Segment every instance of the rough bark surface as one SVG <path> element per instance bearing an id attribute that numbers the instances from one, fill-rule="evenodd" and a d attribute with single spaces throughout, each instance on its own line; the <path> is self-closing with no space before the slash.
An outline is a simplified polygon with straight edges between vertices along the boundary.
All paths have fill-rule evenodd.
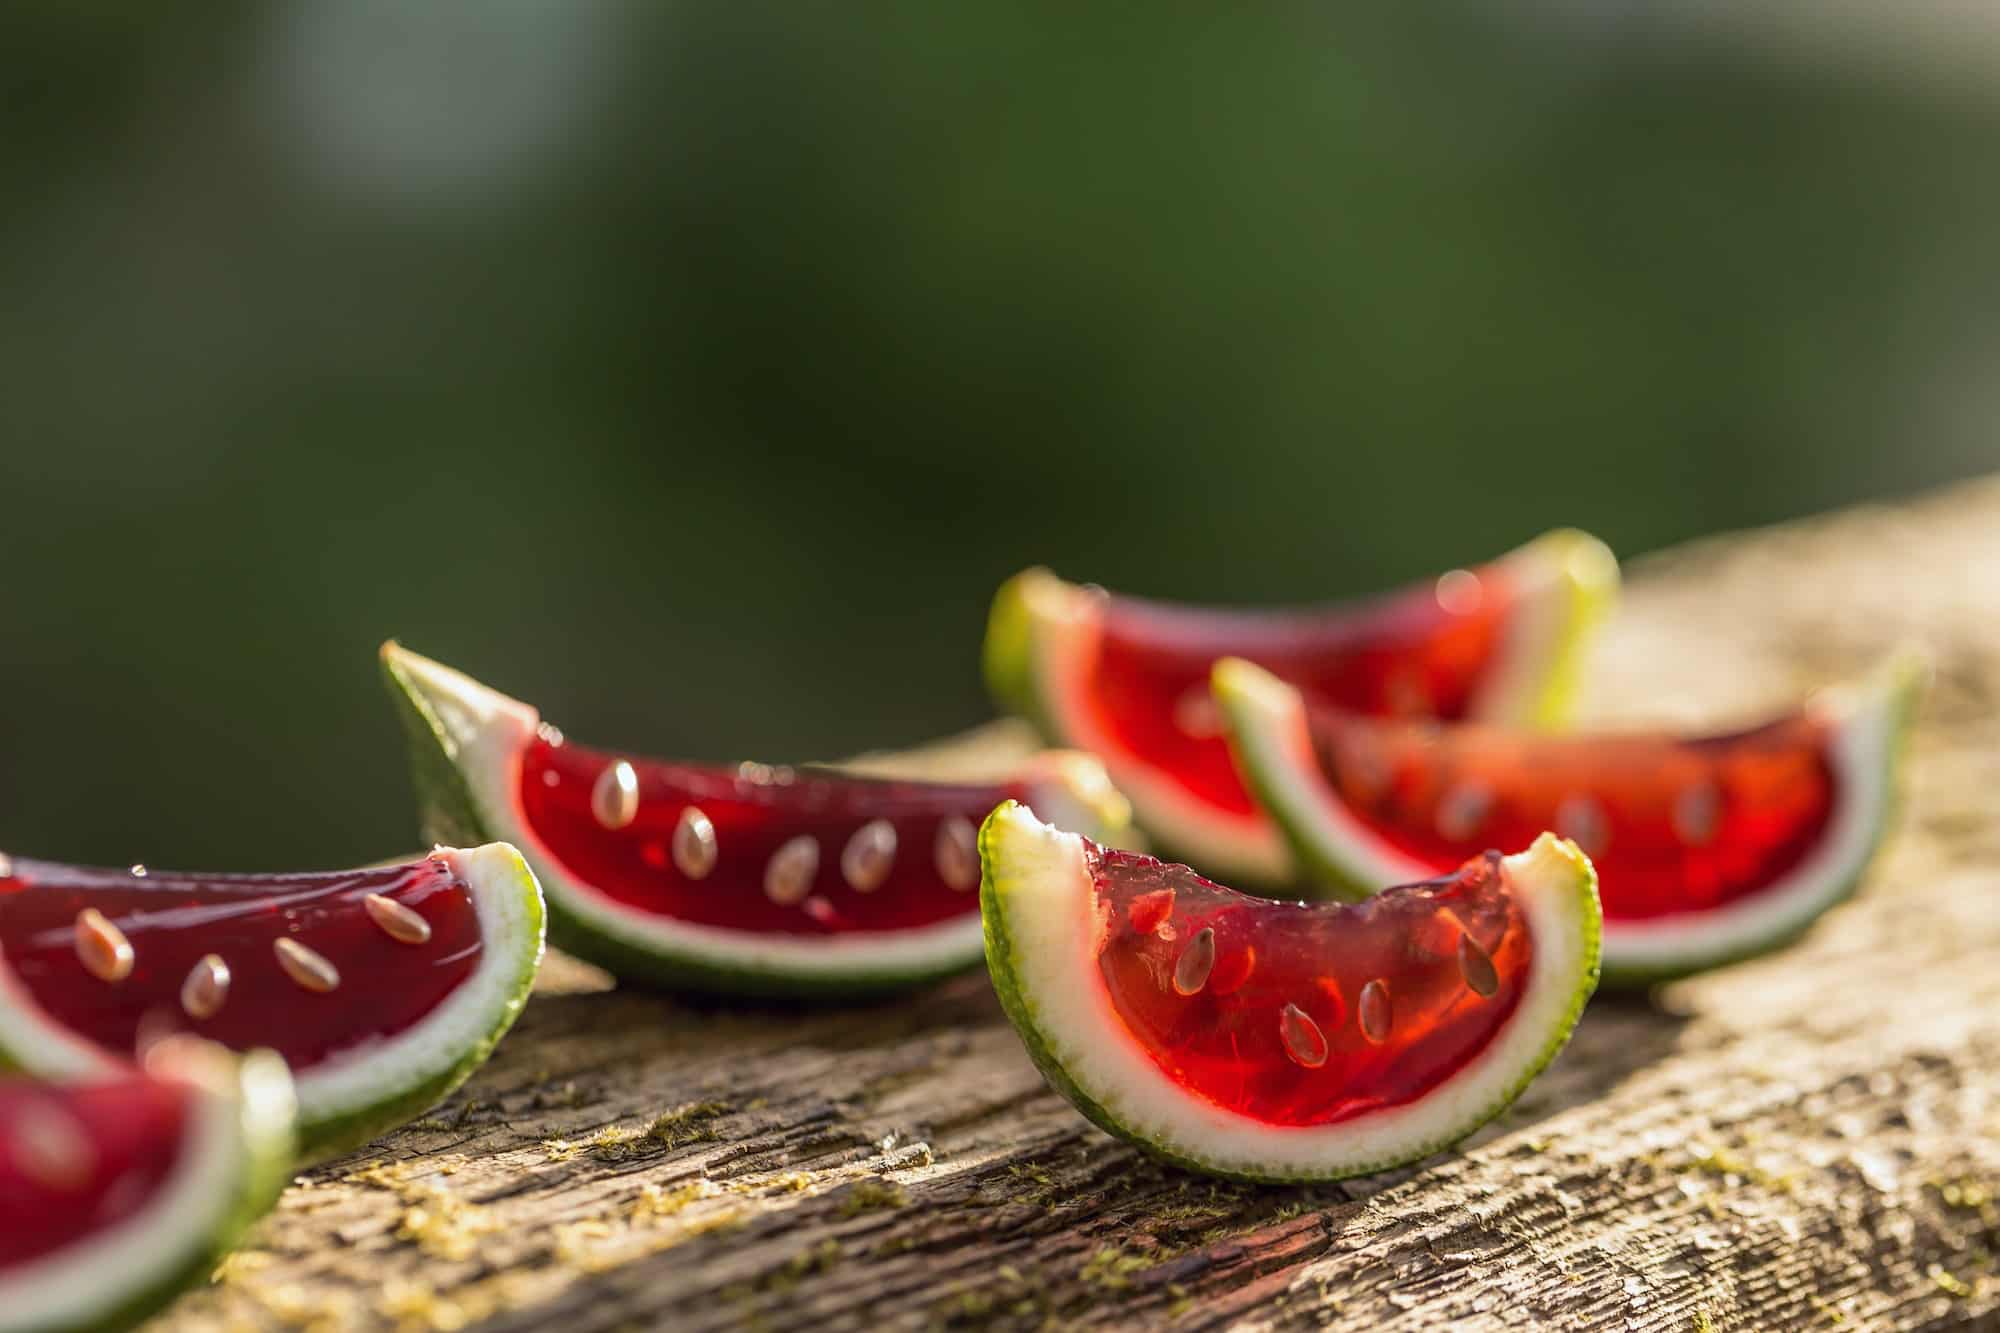
<path id="1" fill-rule="evenodd" d="M 1100 1134 L 1043 1087 L 979 975 L 876 1007 L 744 1010 L 611 990 L 586 968 L 558 965 L 495 1060 L 446 1106 L 365 1152 L 304 1175 L 208 1290 L 183 1298 L 165 1325 L 736 1330 L 955 1328 L 1618 1328 L 1651 1330 L 2000 1327 L 2000 650 L 2000 485 L 1984 482 L 1914 503 L 1704 543 L 1637 563 L 1589 705 L 1598 719 L 1712 722 L 1747 715 L 1864 667 L 1902 638 L 1922 641 L 1939 667 L 1915 746 L 1904 825 L 1860 897 L 1786 953 L 1635 998 L 1599 997 L 1563 1057 L 1503 1119 L 1455 1152 L 1410 1169 L 1316 1190 L 1238 1187 L 1159 1167 Z M 973 749 L 1020 743 L 1001 729 Z"/>

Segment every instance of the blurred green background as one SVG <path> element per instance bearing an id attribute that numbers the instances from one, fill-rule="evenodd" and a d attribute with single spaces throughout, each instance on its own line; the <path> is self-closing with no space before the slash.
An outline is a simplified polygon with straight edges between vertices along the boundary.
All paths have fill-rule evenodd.
<path id="1" fill-rule="evenodd" d="M 1904 43 L 1823 28 L 1810 6 L 1722 30 L 1704 5 L 1411 3 L 1366 16 L 1323 5 L 1049 7 L 337 0 L 187 9 L 32 2 L 0 18 L 7 182 L 0 208 L 0 467 L 6 540 L 0 847 L 93 862 L 248 868 L 344 863 L 415 844 L 398 737 L 375 675 L 375 645 L 391 634 L 530 700 L 579 739 L 693 757 L 794 759 L 916 741 L 984 718 L 976 646 L 991 588 L 1029 562 L 1132 591 L 1205 600 L 1284 601 L 1355 593 L 1491 554 L 1556 523 L 1591 527 L 1625 554 L 1999 466 L 1992 367 L 2000 328 L 2000 86 L 1978 45 L 1884 5 Z"/>

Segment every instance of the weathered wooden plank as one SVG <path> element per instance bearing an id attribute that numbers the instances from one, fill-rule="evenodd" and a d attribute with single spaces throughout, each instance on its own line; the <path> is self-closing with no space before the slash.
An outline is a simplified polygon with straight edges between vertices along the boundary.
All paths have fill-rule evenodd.
<path id="1" fill-rule="evenodd" d="M 1595 1002 L 1569 1051 L 1509 1114 L 1458 1152 L 1404 1172 L 1312 1190 L 1218 1184 L 1151 1164 L 1098 1133 L 1044 1089 L 977 975 L 911 999 L 858 1008 L 723 1008 L 605 989 L 588 968 L 558 966 L 495 1061 L 439 1112 L 355 1157 L 306 1175 L 211 1289 L 182 1300 L 166 1325 L 629 1328 L 1222 1327 L 1762 1329 L 2000 1326 L 2000 801 L 2000 485 L 1981 483 L 1915 504 L 1721 540 L 1640 563 L 1591 707 L 1600 718 L 1718 719 L 1855 670 L 1903 636 L 1925 640 L 1941 668 L 1916 749 L 1908 824 L 1863 897 L 1790 952 L 1638 998 Z"/>

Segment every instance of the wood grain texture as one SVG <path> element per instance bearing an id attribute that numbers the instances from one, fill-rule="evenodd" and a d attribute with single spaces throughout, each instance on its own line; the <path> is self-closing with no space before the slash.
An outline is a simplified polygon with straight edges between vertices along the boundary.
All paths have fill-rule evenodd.
<path id="1" fill-rule="evenodd" d="M 1638 563 L 1588 705 L 1597 719 L 1711 722 L 1743 716 L 1865 667 L 1902 638 L 1924 642 L 1940 669 L 1916 740 L 1905 824 L 1863 894 L 1789 952 L 1635 998 L 1595 1001 L 1569 1050 L 1505 1117 L 1457 1151 L 1404 1171 L 1312 1190 L 1231 1186 L 1156 1166 L 1100 1134 L 1044 1088 L 977 974 L 898 1001 L 848 1009 L 713 1007 L 609 989 L 586 967 L 558 964 L 494 1061 L 442 1109 L 360 1154 L 305 1175 L 210 1288 L 182 1299 L 164 1326 L 627 1329 L 1228 1328 L 1890 1329 L 2000 1327 L 2000 488 L 1984 482 L 1910 504 L 1713 541 Z M 1020 742 L 1004 728 L 984 734 L 969 755 Z"/>

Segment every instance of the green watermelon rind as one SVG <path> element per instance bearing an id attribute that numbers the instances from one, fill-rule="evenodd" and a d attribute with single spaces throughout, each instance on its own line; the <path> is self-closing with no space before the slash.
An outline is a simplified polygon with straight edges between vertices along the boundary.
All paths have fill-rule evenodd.
<path id="1" fill-rule="evenodd" d="M 513 815 L 476 796 L 466 766 L 480 761 L 466 753 L 464 728 L 450 725 L 431 701 L 440 687 L 482 692 L 496 707 L 525 710 L 525 706 L 392 643 L 383 646 L 383 673 L 403 726 L 426 837 L 465 838 L 514 833 L 542 880 L 548 907 L 550 939 L 559 949 L 603 967 L 623 980 L 662 989 L 758 999 L 811 998 L 866 998 L 916 987 L 966 971 L 980 962 L 981 938 L 976 920 L 955 923 L 946 944 L 900 959 L 892 942 L 872 958 L 856 958 L 805 969 L 787 963 L 712 956 L 698 942 L 678 943 L 660 937 L 636 938 L 620 931 L 619 923 L 579 908 L 589 890 L 573 887 L 561 867 L 539 853 Z M 1115 826 L 1122 821 L 1123 800 L 1112 793 L 1071 789 L 1071 794 L 1101 820 Z M 416 676 L 420 670 L 434 677 L 429 687 Z"/>
<path id="2" fill-rule="evenodd" d="M 246 1231 L 274 1206 L 296 1169 L 295 1138 L 289 1078 L 281 1058 L 263 1050 L 240 1057 L 222 1057 L 232 1068 L 238 1139 L 234 1173 L 223 1187 L 227 1197 L 210 1227 L 186 1239 L 185 1253 L 135 1291 L 114 1297 L 114 1306 L 75 1318 L 31 1325 L 9 1323 L 7 1312 L 0 1309 L 0 1327 L 31 1333 L 121 1333 L 159 1312 L 186 1290 L 206 1280 Z M 107 1271 L 103 1281 L 114 1285 L 124 1274 Z"/>
<path id="3" fill-rule="evenodd" d="M 1921 652 L 1905 647 L 1859 686 L 1848 689 L 1849 725 L 1870 729 L 1864 739 L 1878 753 L 1862 758 L 1847 776 L 1865 787 L 1855 819 L 1863 821 L 1865 835 L 1824 882 L 1802 896 L 1769 927 L 1717 933 L 1714 943 L 1675 950 L 1668 956 L 1622 940 L 1615 920 L 1605 927 L 1604 985 L 1617 989 L 1642 988 L 1774 952 L 1800 939 L 1823 914 L 1854 895 L 1894 824 L 1901 799 L 1901 761 L 1929 669 Z M 1374 866 L 1357 850 L 1367 839 L 1365 831 L 1349 837 L 1331 830 L 1320 802 L 1337 802 L 1302 754 L 1287 758 L 1283 751 L 1302 742 L 1286 733 L 1304 724 L 1278 715 L 1297 712 L 1296 692 L 1249 663 L 1227 658 L 1216 666 L 1212 683 L 1239 770 L 1257 802 L 1276 821 L 1313 888 L 1330 897 L 1357 901 L 1386 879 L 1413 878 L 1429 872 L 1425 866 L 1397 856 Z"/>
<path id="4" fill-rule="evenodd" d="M 1510 645 L 1503 671 L 1512 678 L 1503 685 L 1488 681 L 1472 711 L 1482 721 L 1537 730 L 1562 730 L 1569 724 L 1579 698 L 1595 636 L 1613 615 L 1621 592 L 1620 571 L 1615 555 L 1602 540 L 1580 529 L 1552 529 L 1496 561 L 1527 572 L 1527 578 L 1551 581 L 1559 593 L 1551 607 L 1553 624 L 1529 628 L 1530 643 Z"/>
<path id="5" fill-rule="evenodd" d="M 1594 868 L 1575 845 L 1546 835 L 1531 854 L 1556 854 L 1573 871 L 1564 908 L 1573 912 L 1578 934 L 1574 958 L 1547 985 L 1565 996 L 1534 1053 L 1511 1072 L 1499 1090 L 1451 1120 L 1448 1128 L 1421 1136 L 1392 1150 L 1318 1170 L 1273 1161 L 1225 1166 L 1165 1139 L 1134 1130 L 1085 1085 L 1089 1082 L 1056 1055 L 1037 1006 L 1022 981 L 1018 948 L 1010 928 L 1010 897 L 1019 887 L 1006 843 L 1014 832 L 1011 802 L 997 809 L 980 831 L 982 909 L 989 971 L 997 996 L 1033 1062 L 1051 1086 L 1098 1128 L 1164 1162 L 1205 1174 L 1252 1183 L 1279 1184 L 1334 1180 L 1367 1175 L 1426 1159 L 1457 1144 L 1502 1113 L 1564 1048 L 1598 982 L 1601 921 Z M 1373 1113 L 1368 1119 L 1399 1116 L 1407 1108 Z M 1516 1014 L 1527 1011 L 1530 999 L 1524 995 Z"/>
<path id="6" fill-rule="evenodd" d="M 393 1097 L 341 1115 L 301 1120 L 302 1155 L 309 1161 L 322 1161 L 347 1153 L 420 1116 L 455 1092 L 484 1064 L 526 1007 L 541 965 L 548 923 L 547 905 L 536 878 L 518 850 L 509 846 L 509 900 L 522 917 L 509 960 L 511 972 L 497 992 L 499 1002 L 487 1010 L 488 1025 L 450 1064 L 431 1077 Z M 490 950 L 496 943 L 489 938 L 482 943 Z"/>
<path id="7" fill-rule="evenodd" d="M 1034 631 L 1032 614 L 1028 606 L 1028 588 L 1038 579 L 1055 577 L 1039 566 L 1010 577 L 996 593 L 990 608 L 986 633 L 982 643 L 982 669 L 989 693 L 1004 711 L 1027 720 L 1040 731 L 1045 742 L 1054 744 L 1052 724 L 1038 696 L 1032 665 Z"/>

